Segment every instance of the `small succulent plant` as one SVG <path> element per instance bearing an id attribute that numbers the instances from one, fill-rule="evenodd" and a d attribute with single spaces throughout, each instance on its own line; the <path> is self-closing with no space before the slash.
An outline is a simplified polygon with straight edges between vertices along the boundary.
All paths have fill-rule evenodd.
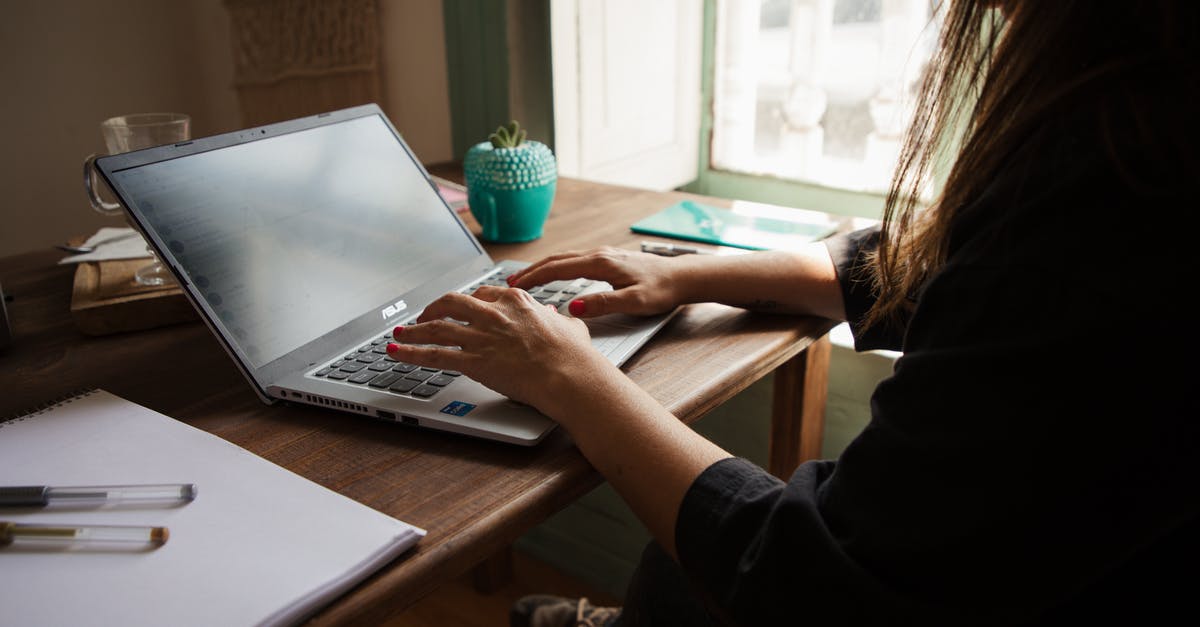
<path id="1" fill-rule="evenodd" d="M 535 140 L 527 140 L 527 132 L 515 119 L 489 135 L 488 140 L 474 145 L 466 152 L 463 165 L 468 193 L 468 206 L 482 227 L 482 239 L 495 242 L 513 242 L 528 241 L 541 236 L 543 223 L 547 216 L 555 193 L 557 178 L 556 160 L 550 148 Z"/>
<path id="2" fill-rule="evenodd" d="M 519 124 L 515 119 L 506 126 L 501 126 L 497 128 L 496 132 L 492 133 L 488 138 L 494 148 L 515 148 L 521 145 L 525 141 L 527 134 L 526 129 L 521 129 Z"/>

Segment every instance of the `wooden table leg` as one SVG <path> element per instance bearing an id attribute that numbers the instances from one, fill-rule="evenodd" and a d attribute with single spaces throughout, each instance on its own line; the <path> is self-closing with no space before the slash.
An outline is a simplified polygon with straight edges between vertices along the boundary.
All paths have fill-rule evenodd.
<path id="1" fill-rule="evenodd" d="M 475 591 L 485 595 L 494 593 L 512 581 L 514 577 L 513 562 L 513 550 L 511 545 L 502 549 L 474 567 L 472 571 L 472 581 Z"/>
<path id="2" fill-rule="evenodd" d="M 820 456 L 825 416 L 831 344 L 828 334 L 775 370 L 774 375 L 768 471 L 786 481 L 800 463 Z"/>

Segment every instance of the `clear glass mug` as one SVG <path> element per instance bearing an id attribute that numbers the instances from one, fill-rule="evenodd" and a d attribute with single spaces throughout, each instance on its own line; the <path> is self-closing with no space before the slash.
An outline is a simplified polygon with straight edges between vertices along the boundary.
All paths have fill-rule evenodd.
<path id="1" fill-rule="evenodd" d="M 108 119 L 101 123 L 100 127 L 108 154 L 115 154 L 190 140 L 190 118 L 187 114 L 171 113 L 144 113 L 119 116 Z M 94 163 L 98 155 L 92 154 L 87 157 L 84 163 L 84 184 L 90 204 L 96 211 L 109 216 L 125 216 L 119 203 L 106 200 L 99 195 L 99 179 Z M 152 263 L 138 270 L 134 279 L 140 284 L 148 286 L 163 285 L 175 281 L 148 245 L 147 250 L 154 259 Z"/>

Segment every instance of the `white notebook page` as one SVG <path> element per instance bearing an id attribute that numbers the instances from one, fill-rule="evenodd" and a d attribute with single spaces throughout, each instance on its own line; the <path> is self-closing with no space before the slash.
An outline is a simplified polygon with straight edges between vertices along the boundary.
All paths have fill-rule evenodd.
<path id="1" fill-rule="evenodd" d="M 0 423 L 0 485 L 97 485 L 195 483 L 198 495 L 191 503 L 175 507 L 83 509 L 0 508 L 0 520 L 30 523 L 130 524 L 167 527 L 171 536 L 164 546 L 147 551 L 46 550 L 12 545 L 0 548 L 0 623 L 16 625 L 289 625 L 305 618 L 417 543 L 426 532 L 344 497 L 211 434 L 100 390 L 93 391 L 45 410 Z"/>

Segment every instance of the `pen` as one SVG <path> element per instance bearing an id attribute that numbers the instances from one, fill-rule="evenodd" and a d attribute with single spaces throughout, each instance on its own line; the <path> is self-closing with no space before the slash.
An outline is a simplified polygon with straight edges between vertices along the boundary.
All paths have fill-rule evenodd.
<path id="1" fill-rule="evenodd" d="M 50 543 L 56 545 L 81 543 L 92 544 L 115 543 L 125 545 L 144 544 L 155 548 L 166 543 L 170 533 L 166 527 L 135 526 L 123 525 L 78 525 L 20 524 L 12 522 L 0 521 L 0 547 L 20 541 L 25 542 Z"/>
<path id="2" fill-rule="evenodd" d="M 195 484 L 181 484 L 128 485 L 110 486 L 20 486 L 0 487 L 0 506 L 29 506 L 72 505 L 93 506 L 113 504 L 132 503 L 144 504 L 149 503 L 185 503 L 194 500 L 196 493 Z"/>
<path id="3" fill-rule="evenodd" d="M 676 256 L 688 254 L 713 254 L 711 253 L 694 247 L 663 243 L 653 242 L 641 242 L 641 251 L 662 256 Z"/>

